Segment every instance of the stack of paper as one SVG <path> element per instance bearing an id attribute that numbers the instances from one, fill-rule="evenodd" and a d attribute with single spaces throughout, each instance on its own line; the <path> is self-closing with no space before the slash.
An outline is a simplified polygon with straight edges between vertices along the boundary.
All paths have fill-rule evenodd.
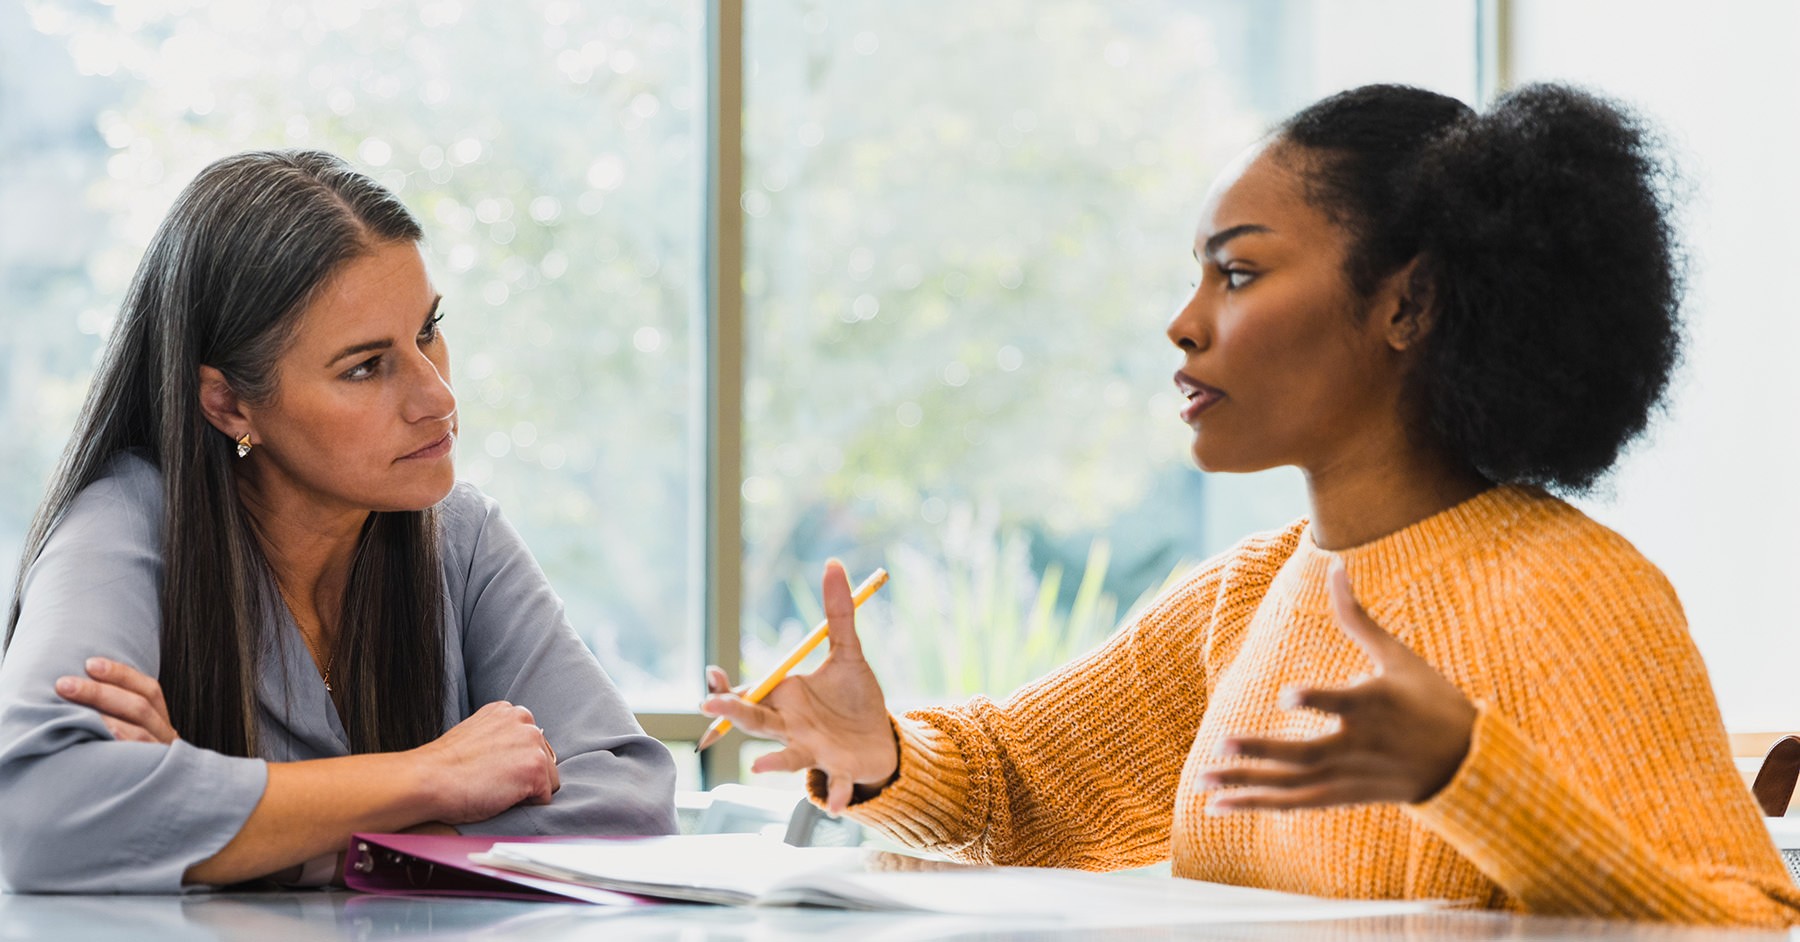
<path id="1" fill-rule="evenodd" d="M 613 890 L 669 899 L 761 906 L 806 905 L 875 910 L 897 910 L 1089 923 L 1100 913 L 1112 925 L 1143 925 L 1336 919 L 1424 912 L 1442 904 L 1430 901 L 1343 901 L 1175 878 L 1101 874 L 1059 869 L 975 867 L 936 871 L 888 872 L 866 869 L 862 850 L 792 847 L 759 835 L 701 835 L 626 841 L 501 844 L 471 859 L 481 864 Z"/>

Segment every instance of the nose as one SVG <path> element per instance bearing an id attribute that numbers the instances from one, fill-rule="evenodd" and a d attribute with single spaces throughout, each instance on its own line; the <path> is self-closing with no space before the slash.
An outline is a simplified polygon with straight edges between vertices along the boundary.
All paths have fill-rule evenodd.
<path id="1" fill-rule="evenodd" d="M 410 423 L 446 420 L 456 412 L 456 397 L 451 387 L 447 354 L 440 356 L 429 355 L 424 351 L 417 351 L 407 359 L 410 366 L 403 417 Z"/>
<path id="2" fill-rule="evenodd" d="M 1196 287 L 1193 293 L 1171 318 L 1165 332 L 1172 343 L 1186 353 L 1192 354 L 1205 350 L 1210 344 L 1211 337 L 1209 312 L 1202 296 L 1203 285 Z"/>

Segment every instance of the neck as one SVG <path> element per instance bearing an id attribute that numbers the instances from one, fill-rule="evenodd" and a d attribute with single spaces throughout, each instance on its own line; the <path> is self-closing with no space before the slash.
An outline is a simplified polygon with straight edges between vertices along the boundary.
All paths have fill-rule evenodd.
<path id="1" fill-rule="evenodd" d="M 1339 551 L 1377 540 L 1480 494 L 1494 485 L 1471 468 L 1448 460 L 1436 450 L 1421 449 L 1400 441 L 1388 442 L 1369 441 L 1365 446 L 1320 467 L 1304 468 L 1312 511 L 1310 524 L 1314 541 L 1322 550 Z"/>
<path id="2" fill-rule="evenodd" d="M 323 613 L 336 614 L 349 574 L 350 564 L 369 510 L 325 506 L 297 489 L 285 486 L 248 471 L 237 476 L 238 492 L 284 599 L 299 622 L 315 624 L 325 635 Z"/>

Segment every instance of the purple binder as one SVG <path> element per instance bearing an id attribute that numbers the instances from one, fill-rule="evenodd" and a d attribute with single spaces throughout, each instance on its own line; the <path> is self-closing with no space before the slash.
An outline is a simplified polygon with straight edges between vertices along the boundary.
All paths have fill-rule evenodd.
<path id="1" fill-rule="evenodd" d="M 558 902 L 581 902 L 605 905 L 644 905 L 656 902 L 642 897 L 527 875 L 472 863 L 468 855 L 488 851 L 495 843 L 520 843 L 570 840 L 565 837 L 526 837 L 357 833 L 351 838 L 343 876 L 348 889 L 372 894 L 458 896 Z"/>

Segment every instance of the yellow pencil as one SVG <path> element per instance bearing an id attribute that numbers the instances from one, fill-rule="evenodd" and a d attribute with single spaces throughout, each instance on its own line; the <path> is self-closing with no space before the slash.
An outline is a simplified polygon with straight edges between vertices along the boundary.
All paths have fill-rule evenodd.
<path id="1" fill-rule="evenodd" d="M 816 626 L 768 675 L 741 697 L 748 702 L 758 703 L 765 697 L 827 637 L 829 620 L 821 620 Z M 887 582 L 888 574 L 885 569 L 878 568 L 853 592 L 853 606 L 858 608 Z M 703 750 L 723 737 L 731 728 L 731 722 L 724 717 L 718 717 L 707 729 L 696 746 L 696 752 Z"/>

